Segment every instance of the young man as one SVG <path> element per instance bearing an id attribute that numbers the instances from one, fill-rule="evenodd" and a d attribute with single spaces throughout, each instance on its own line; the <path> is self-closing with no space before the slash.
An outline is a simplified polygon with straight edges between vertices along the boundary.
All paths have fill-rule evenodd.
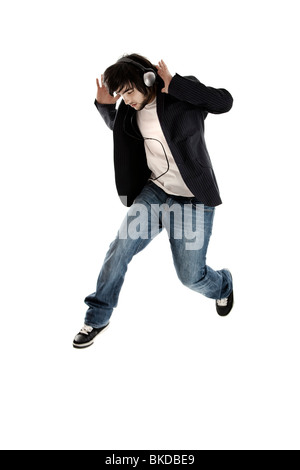
<path id="1" fill-rule="evenodd" d="M 85 348 L 91 346 L 98 335 L 108 327 L 112 313 L 117 304 L 129 263 L 136 254 L 140 252 L 165 228 L 168 232 L 174 263 L 179 279 L 185 286 L 216 301 L 217 312 L 221 316 L 228 316 L 233 306 L 233 285 L 231 273 L 227 270 L 215 271 L 206 265 L 206 255 L 213 225 L 215 207 L 222 203 L 217 183 L 204 139 L 204 122 L 208 113 L 219 114 L 229 112 L 234 101 L 228 91 L 205 86 L 194 77 L 183 77 L 177 74 L 173 78 L 163 60 L 156 67 L 145 58 L 136 54 L 124 57 L 107 69 L 101 79 L 101 86 L 97 78 L 97 97 L 95 104 L 102 117 L 114 135 L 114 156 L 117 191 L 123 203 L 130 208 L 117 236 L 109 249 L 99 276 L 96 292 L 86 298 L 85 302 L 88 306 L 84 326 L 73 342 L 74 348 Z M 121 97 L 123 101 L 117 109 L 116 104 Z"/>

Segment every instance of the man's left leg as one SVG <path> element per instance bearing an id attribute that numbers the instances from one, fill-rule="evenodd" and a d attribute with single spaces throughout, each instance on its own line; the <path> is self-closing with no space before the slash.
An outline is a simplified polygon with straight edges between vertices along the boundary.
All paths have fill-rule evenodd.
<path id="1" fill-rule="evenodd" d="M 182 204 L 182 222 L 178 218 L 174 218 L 174 222 L 169 231 L 169 235 L 173 258 L 178 277 L 183 284 L 189 288 L 207 297 L 217 301 L 217 310 L 220 316 L 226 316 L 232 308 L 233 304 L 233 280 L 230 272 L 225 269 L 216 271 L 206 265 L 206 259 L 209 242 L 211 237 L 215 212 L 215 208 L 206 206 L 198 203 Z"/>

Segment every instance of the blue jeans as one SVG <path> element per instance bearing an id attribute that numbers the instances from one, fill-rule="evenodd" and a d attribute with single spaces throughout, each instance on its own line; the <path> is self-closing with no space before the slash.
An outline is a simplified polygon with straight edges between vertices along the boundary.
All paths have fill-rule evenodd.
<path id="1" fill-rule="evenodd" d="M 133 257 L 141 251 L 165 228 L 168 232 L 175 268 L 180 281 L 189 288 L 209 298 L 220 299 L 228 297 L 233 289 L 231 276 L 228 270 L 215 271 L 206 265 L 206 257 L 208 246 L 212 231 L 215 208 L 206 206 L 192 198 L 185 198 L 168 195 L 154 183 L 150 182 L 145 187 L 130 209 L 115 239 L 111 245 L 107 254 L 98 279 L 96 292 L 87 297 L 84 302 L 90 307 L 86 313 L 85 324 L 98 329 L 108 324 L 114 309 L 117 305 L 121 289 L 123 285 L 128 266 Z"/>

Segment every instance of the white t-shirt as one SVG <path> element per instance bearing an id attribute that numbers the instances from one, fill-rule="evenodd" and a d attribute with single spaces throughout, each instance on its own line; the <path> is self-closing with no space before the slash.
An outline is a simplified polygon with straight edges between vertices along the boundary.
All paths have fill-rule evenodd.
<path id="1" fill-rule="evenodd" d="M 153 102 L 148 105 L 142 110 L 137 112 L 137 123 L 141 133 L 145 141 L 145 148 L 148 167 L 152 172 L 151 179 L 159 178 L 153 182 L 168 194 L 177 196 L 188 197 L 192 197 L 194 196 L 188 188 L 183 180 L 164 135 L 161 127 L 157 113 L 157 98 Z M 167 156 L 170 166 L 169 171 L 167 171 L 168 167 Z M 146 140 L 148 139 L 156 139 L 154 140 Z"/>

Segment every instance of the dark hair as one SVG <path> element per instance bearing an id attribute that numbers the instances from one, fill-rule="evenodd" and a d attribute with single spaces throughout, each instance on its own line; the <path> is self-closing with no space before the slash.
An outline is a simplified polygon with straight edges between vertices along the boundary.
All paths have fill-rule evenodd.
<path id="1" fill-rule="evenodd" d="M 132 54 L 130 55 L 125 55 L 117 62 L 106 70 L 104 74 L 104 82 L 108 89 L 110 94 L 112 95 L 121 91 L 125 86 L 135 87 L 140 92 L 147 96 L 154 92 L 156 85 L 149 88 L 144 83 L 142 70 L 141 70 L 133 64 L 119 62 L 124 58 L 130 59 L 140 64 L 146 68 L 153 68 L 156 72 L 156 67 L 146 58 L 137 54 Z"/>

